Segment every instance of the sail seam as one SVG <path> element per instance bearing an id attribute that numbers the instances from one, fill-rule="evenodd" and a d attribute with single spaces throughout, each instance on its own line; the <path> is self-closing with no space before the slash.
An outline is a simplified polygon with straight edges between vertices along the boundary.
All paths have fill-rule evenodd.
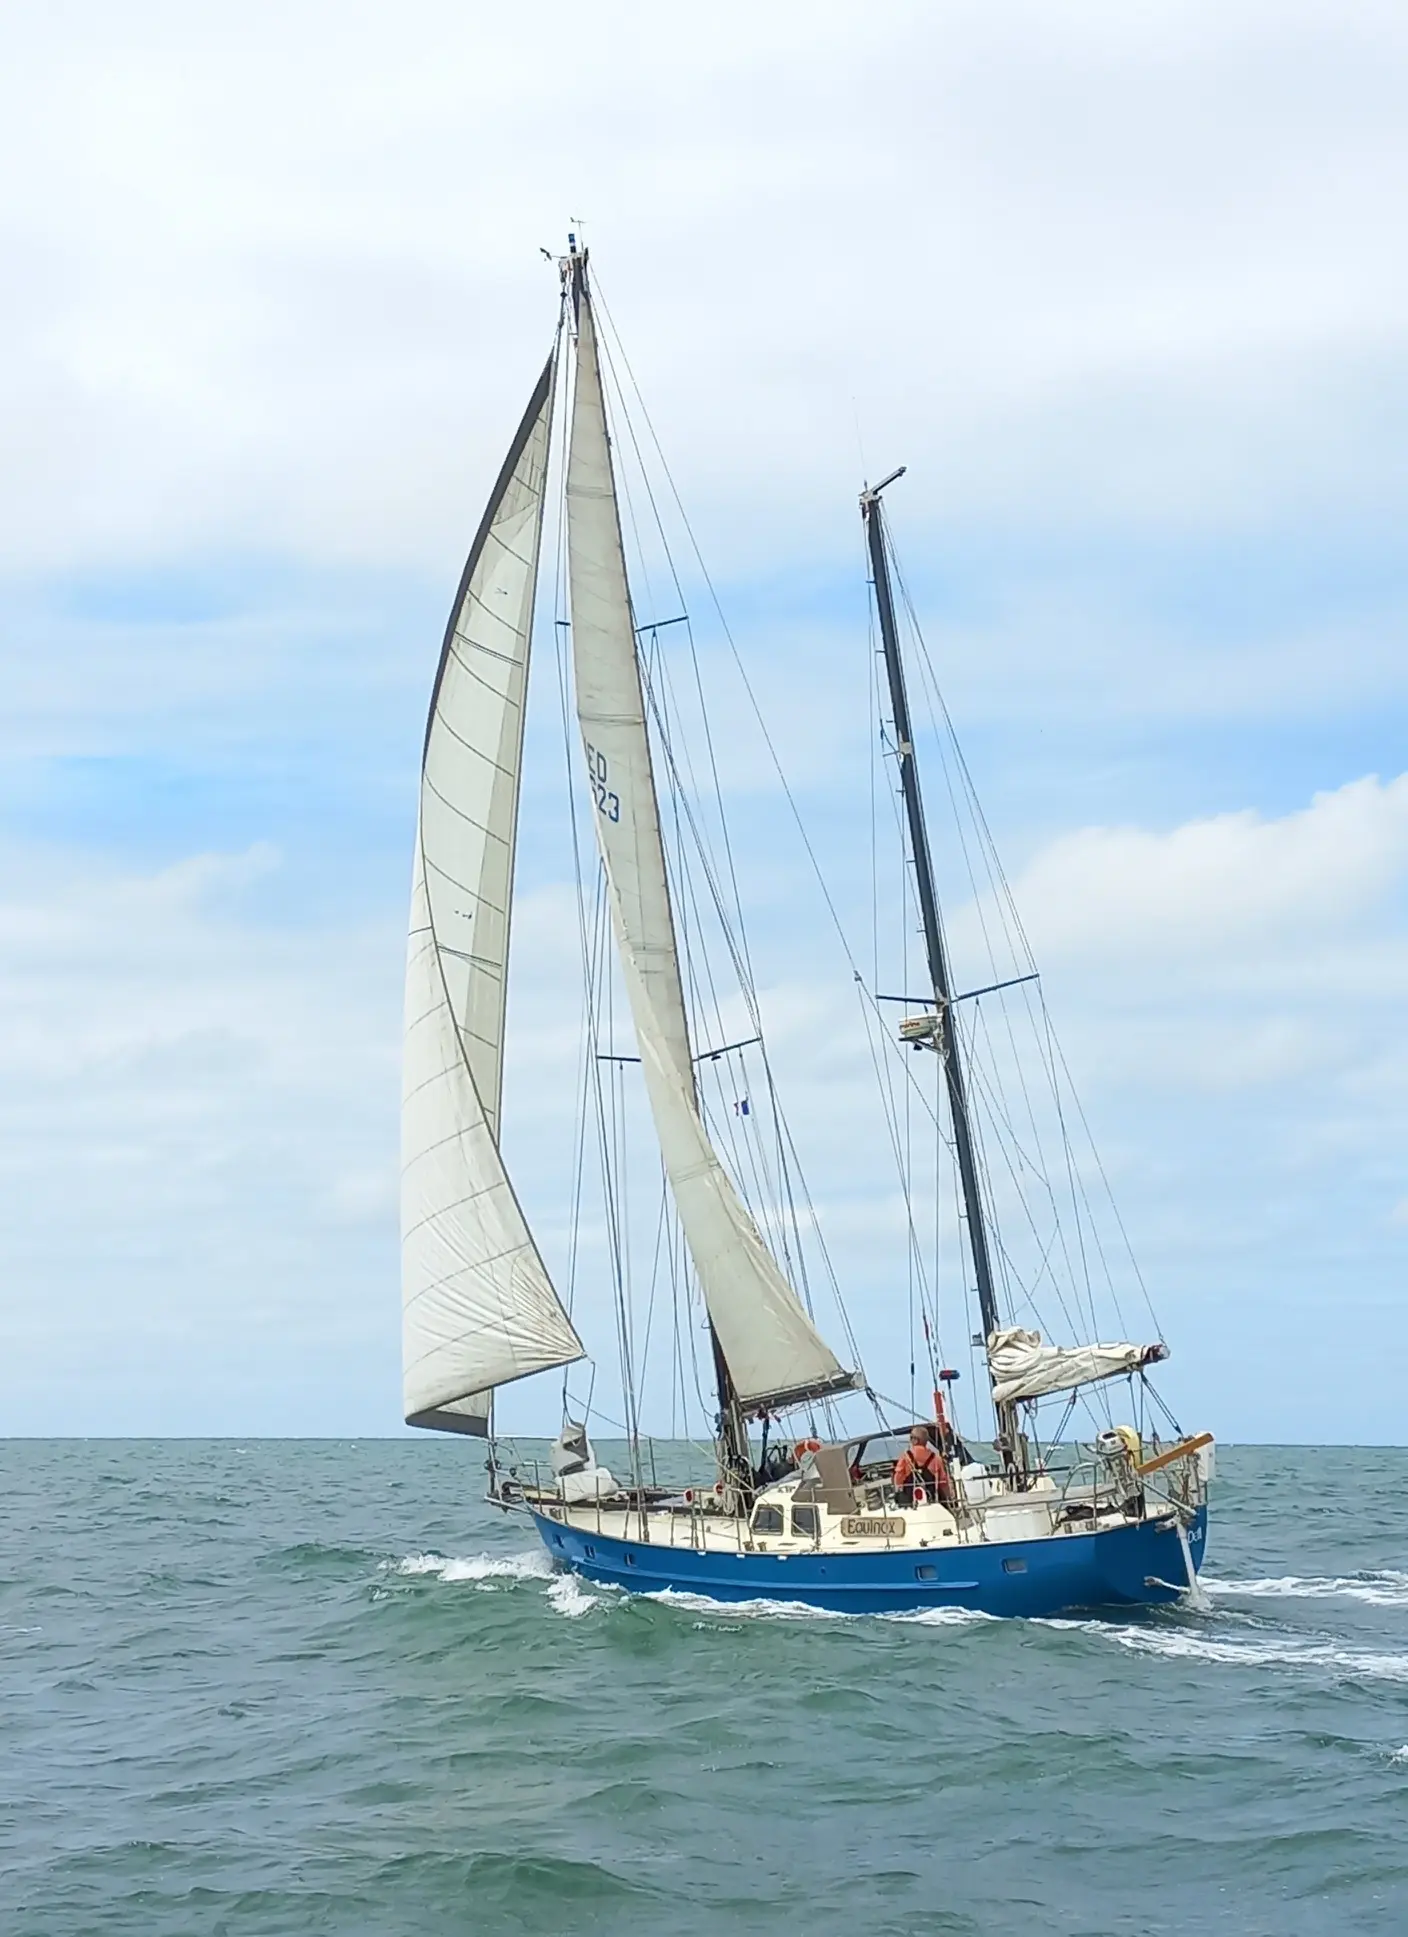
<path id="1" fill-rule="evenodd" d="M 492 694 L 506 705 L 518 710 L 517 703 L 479 667 L 464 656 L 461 646 L 461 638 L 458 634 L 449 649 L 449 659 L 464 673 L 465 677 Z M 519 660 L 480 643 L 473 646 L 475 653 L 492 659 L 512 672 L 518 670 Z"/>
<path id="2" fill-rule="evenodd" d="M 460 1265 L 420 1288 L 407 1303 L 407 1309 L 412 1308 L 425 1297 L 464 1276 L 493 1267 L 507 1260 L 512 1260 L 517 1254 L 518 1246 L 508 1246 L 471 1263 Z M 501 1302 L 500 1320 L 506 1320 L 507 1313 Z M 471 1326 L 463 1328 L 470 1331 L 484 1329 L 479 1326 Z"/>
<path id="3" fill-rule="evenodd" d="M 507 780 L 512 781 L 514 777 L 513 771 L 494 758 L 483 749 L 475 746 L 456 729 L 446 717 L 437 722 L 437 731 L 447 734 L 485 765 Z M 510 701 L 503 701 L 506 706 L 514 704 Z"/>
<path id="4" fill-rule="evenodd" d="M 461 623 L 456 627 L 450 652 L 468 674 L 476 676 L 471 665 L 463 659 L 460 650 L 461 643 L 471 646 L 472 650 L 481 653 L 515 669 L 519 663 L 516 658 L 482 642 L 470 640 Z M 502 615 L 494 612 L 479 595 L 470 593 L 461 612 L 461 619 L 471 610 L 483 613 L 494 625 L 503 624 Z M 522 560 L 517 553 L 503 546 L 509 556 Z"/>
<path id="5" fill-rule="evenodd" d="M 504 848 L 510 844 L 491 829 L 446 797 L 428 773 L 423 774 L 423 784 L 445 808 L 489 840 L 495 840 Z M 467 889 L 466 892 L 476 893 L 477 899 L 477 891 Z"/>
<path id="6" fill-rule="evenodd" d="M 503 915 L 506 911 L 496 903 L 489 903 L 479 894 L 478 890 L 452 873 L 440 864 L 421 857 L 427 869 L 434 872 L 440 879 L 460 892 L 481 901 L 492 909 L 496 914 Z M 436 947 L 440 946 L 432 924 L 429 931 L 436 942 Z"/>

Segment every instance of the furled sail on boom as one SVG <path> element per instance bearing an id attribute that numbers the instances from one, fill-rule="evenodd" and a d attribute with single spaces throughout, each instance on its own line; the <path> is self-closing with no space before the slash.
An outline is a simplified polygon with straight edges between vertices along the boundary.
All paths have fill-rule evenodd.
<path id="1" fill-rule="evenodd" d="M 619 522 L 591 301 L 583 280 L 579 288 L 576 376 L 566 494 L 573 657 L 578 712 L 601 852 L 609 885 L 614 931 L 657 1137 L 689 1251 L 739 1401 L 746 1406 L 783 1403 L 846 1388 L 854 1382 L 819 1335 L 775 1261 L 713 1147 L 698 1110 L 690 1045 Z"/>
<path id="2" fill-rule="evenodd" d="M 1144 1368 L 1168 1358 L 1168 1347 L 1161 1342 L 1146 1344 L 1119 1342 L 1060 1347 L 1044 1343 L 1039 1332 L 1011 1326 L 994 1333 L 988 1341 L 988 1355 L 994 1386 L 993 1399 L 1000 1404 L 1067 1391 Z"/>
<path id="3" fill-rule="evenodd" d="M 407 1423 L 463 1432 L 487 1432 L 493 1387 L 580 1358 L 583 1349 L 554 1289 L 508 1178 L 498 1146 L 511 896 L 523 736 L 524 704 L 552 410 L 555 355 L 546 365 L 504 464 L 466 564 L 442 651 L 424 747 L 407 962 L 402 1130 L 403 1394 Z"/>

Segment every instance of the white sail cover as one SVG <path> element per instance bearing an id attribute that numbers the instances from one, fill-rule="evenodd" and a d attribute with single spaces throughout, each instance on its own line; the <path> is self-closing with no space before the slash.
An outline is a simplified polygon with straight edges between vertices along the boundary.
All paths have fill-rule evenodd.
<path id="1" fill-rule="evenodd" d="M 993 1333 L 988 1344 L 989 1363 L 994 1384 L 993 1399 L 999 1403 L 1035 1398 L 1075 1388 L 1125 1373 L 1168 1357 L 1164 1344 L 1102 1343 L 1073 1347 L 1056 1347 L 1045 1344 L 1038 1332 L 1015 1327 Z"/>
<path id="2" fill-rule="evenodd" d="M 424 752 L 409 934 L 403 1071 L 402 1160 L 403 1399 L 408 1423 L 469 1432 L 487 1431 L 493 1387 L 580 1358 L 583 1349 L 550 1281 L 506 1174 L 498 1146 L 510 909 L 526 682 L 550 428 L 554 362 L 549 359 L 509 453 L 469 556 L 447 631 L 430 713 Z"/>
<path id="3" fill-rule="evenodd" d="M 713 1147 L 699 1113 L 622 545 L 590 299 L 581 290 L 576 379 L 567 480 L 567 519 L 573 654 L 577 703 L 599 843 L 609 885 L 614 931 L 659 1145 L 690 1254 L 738 1397 L 744 1405 L 783 1402 L 845 1387 L 853 1381 L 820 1337 L 771 1254 Z"/>

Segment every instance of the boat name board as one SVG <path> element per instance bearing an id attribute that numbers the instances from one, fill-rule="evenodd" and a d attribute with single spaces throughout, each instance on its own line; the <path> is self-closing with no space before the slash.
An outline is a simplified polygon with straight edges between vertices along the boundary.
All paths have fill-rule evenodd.
<path id="1" fill-rule="evenodd" d="M 879 1538 L 894 1539 L 903 1538 L 906 1530 L 904 1518 L 896 1517 L 844 1517 L 841 1523 L 842 1538 Z"/>

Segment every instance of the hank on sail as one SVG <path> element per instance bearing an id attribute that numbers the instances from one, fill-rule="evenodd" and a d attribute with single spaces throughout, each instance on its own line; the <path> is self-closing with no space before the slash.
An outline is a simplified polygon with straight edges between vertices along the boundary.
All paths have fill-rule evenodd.
<path id="1" fill-rule="evenodd" d="M 493 1475 L 493 1498 L 531 1513 L 552 1554 L 585 1574 L 635 1588 L 687 1587 L 727 1599 L 773 1593 L 856 1611 L 952 1603 L 1017 1614 L 1087 1604 L 1168 1600 L 1192 1585 L 1203 1547 L 1210 1459 L 1206 1443 L 1147 1462 L 1133 1429 L 1123 1428 L 1063 1472 L 1023 1427 L 1036 1398 L 1143 1371 L 1166 1348 L 1125 1343 L 1056 1347 L 1002 1319 L 965 1079 L 964 1057 L 921 796 L 879 486 L 861 496 L 933 1008 L 901 1033 L 940 1057 L 995 1413 L 994 1461 L 956 1464 L 945 1500 L 896 1501 L 890 1421 L 848 1439 L 767 1454 L 767 1426 L 791 1407 L 826 1407 L 867 1384 L 826 1342 L 712 1141 L 701 1103 L 652 747 L 651 717 L 630 593 L 588 260 L 572 242 L 557 342 L 531 396 L 472 545 L 443 642 L 423 751 L 406 984 L 402 1199 L 405 1416 L 411 1425 L 490 1436 L 495 1388 L 578 1360 L 585 1351 L 514 1193 L 500 1145 L 505 1012 L 526 693 L 561 346 L 567 344 L 572 394 L 563 487 L 572 673 L 583 773 L 653 1132 L 707 1322 L 717 1397 L 715 1478 L 677 1491 L 639 1483 L 622 1489 L 595 1460 L 582 1425 L 569 1421 L 545 1476 Z M 754 1456 L 749 1421 L 763 1423 L 763 1455 Z M 950 1426 L 935 1390 L 940 1435 Z"/>

